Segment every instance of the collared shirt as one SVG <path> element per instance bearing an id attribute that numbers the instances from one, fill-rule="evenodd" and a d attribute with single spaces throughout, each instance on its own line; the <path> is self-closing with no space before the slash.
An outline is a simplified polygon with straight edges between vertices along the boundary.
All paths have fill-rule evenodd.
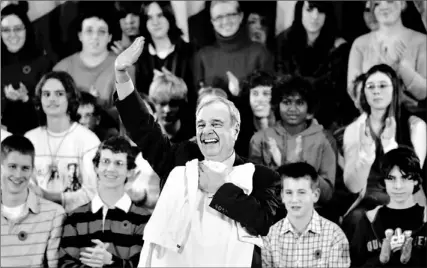
<path id="1" fill-rule="evenodd" d="M 109 207 L 102 200 L 98 194 L 97 194 L 92 201 L 91 209 L 94 214 L 99 211 L 99 209 L 103 208 L 103 221 L 102 219 L 103 231 L 104 229 L 105 220 Z M 114 206 L 115 208 L 119 208 L 120 209 L 126 213 L 128 213 L 132 203 L 131 199 L 127 193 L 123 193 L 125 194 L 118 200 Z"/>
<path id="2" fill-rule="evenodd" d="M 58 267 L 58 249 L 62 230 L 62 226 L 65 215 L 63 207 L 55 203 L 36 196 L 30 189 L 22 215 L 15 220 L 9 220 L 2 210 L 1 217 L 1 267 L 44 267 L 46 262 L 49 267 Z"/>
<path id="3" fill-rule="evenodd" d="M 264 242 L 264 247 L 262 250 L 262 257 L 263 267 L 329 267 L 344 268 L 350 266 L 349 245 L 348 241 L 342 230 L 334 223 L 320 216 L 315 210 L 310 222 L 306 229 L 301 235 L 296 232 L 289 221 L 287 217 L 278 222 L 270 228 L 269 234 L 263 238 Z"/>

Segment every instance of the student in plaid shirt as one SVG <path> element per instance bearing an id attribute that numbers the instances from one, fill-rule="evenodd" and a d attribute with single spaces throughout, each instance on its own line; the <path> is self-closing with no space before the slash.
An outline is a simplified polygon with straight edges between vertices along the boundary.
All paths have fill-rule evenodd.
<path id="1" fill-rule="evenodd" d="M 313 167 L 307 163 L 298 162 L 281 166 L 278 170 L 282 181 L 282 200 L 288 212 L 286 217 L 275 224 L 271 227 L 267 236 L 263 238 L 264 246 L 262 249 L 262 259 L 263 267 L 330 267 L 344 268 L 350 266 L 349 245 L 348 241 L 342 230 L 334 223 L 322 217 L 315 211 L 314 206 L 320 195 L 319 183 L 317 173 Z"/>

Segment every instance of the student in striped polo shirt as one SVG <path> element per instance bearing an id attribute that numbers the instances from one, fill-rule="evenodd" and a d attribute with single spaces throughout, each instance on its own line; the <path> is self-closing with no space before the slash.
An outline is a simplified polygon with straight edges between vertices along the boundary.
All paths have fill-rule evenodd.
<path id="1" fill-rule="evenodd" d="M 149 211 L 135 205 L 125 191 L 125 182 L 133 176 L 133 171 L 135 167 L 135 158 L 138 152 L 132 148 L 130 143 L 123 137 L 113 137 L 100 144 L 93 161 L 98 178 L 98 193 L 91 202 L 76 209 L 68 216 L 64 224 L 64 230 L 60 247 L 60 254 L 59 267 L 65 268 L 70 267 L 80 267 L 84 265 L 92 267 L 137 267 L 143 243 L 142 237 L 144 228 L 149 218 Z"/>
<path id="2" fill-rule="evenodd" d="M 57 204 L 39 197 L 30 189 L 30 182 L 34 167 L 35 150 L 33 145 L 26 137 L 15 135 L 11 135 L 2 141 L 1 146 L 1 260 L 0 267 L 58 267 L 58 250 L 62 229 L 62 225 L 65 214 L 63 207 Z"/>

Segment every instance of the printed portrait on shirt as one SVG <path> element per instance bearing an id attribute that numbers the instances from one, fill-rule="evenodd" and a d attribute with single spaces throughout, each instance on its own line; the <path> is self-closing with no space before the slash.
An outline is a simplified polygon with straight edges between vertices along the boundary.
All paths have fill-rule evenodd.
<path id="1" fill-rule="evenodd" d="M 81 184 L 79 171 L 79 167 L 77 163 L 69 163 L 67 166 L 67 179 L 66 177 L 67 186 L 65 190 L 65 192 L 73 192 L 78 190 L 81 188 Z"/>

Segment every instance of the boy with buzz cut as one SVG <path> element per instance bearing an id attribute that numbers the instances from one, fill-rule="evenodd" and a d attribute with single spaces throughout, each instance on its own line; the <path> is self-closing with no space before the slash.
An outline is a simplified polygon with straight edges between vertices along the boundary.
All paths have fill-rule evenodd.
<path id="1" fill-rule="evenodd" d="M 104 141 L 98 148 L 93 161 L 98 180 L 97 194 L 91 202 L 76 209 L 68 216 L 64 224 L 64 230 L 60 246 L 59 268 L 76 267 L 137 267 L 143 243 L 143 231 L 151 213 L 146 209 L 135 205 L 125 190 L 125 183 L 133 176 L 133 172 L 136 166 L 135 161 L 138 150 L 132 147 L 129 141 L 125 137 L 117 136 Z"/>
<path id="2" fill-rule="evenodd" d="M 334 223 L 320 216 L 313 207 L 319 198 L 320 192 L 318 175 L 314 168 L 310 164 L 303 162 L 297 162 L 284 165 L 279 167 L 278 171 L 281 177 L 282 188 L 281 193 L 282 201 L 287 210 L 287 216 L 275 224 L 271 227 L 267 236 L 263 238 L 264 246 L 262 249 L 262 267 L 329 267 L 344 268 L 350 266 L 349 244 L 345 235 L 341 229 Z"/>
<path id="3" fill-rule="evenodd" d="M 387 205 L 381 206 L 367 212 L 357 225 L 354 237 L 351 244 L 351 253 L 352 265 L 355 267 L 426 267 L 426 225 L 427 217 L 426 208 L 421 206 L 414 201 L 414 193 L 419 190 L 422 180 L 422 173 L 419 160 L 413 149 L 406 147 L 400 147 L 390 151 L 381 159 L 381 169 L 384 176 L 383 182 L 387 193 L 390 197 L 390 201 Z"/>
<path id="4" fill-rule="evenodd" d="M 34 170 L 34 166 L 35 150 L 33 145 L 27 138 L 17 135 L 12 135 L 1 141 L 1 255 L 0 267 L 58 267 L 58 251 L 62 229 L 62 225 L 65 214 L 63 207 L 53 202 L 40 198 L 31 190 L 30 183 Z"/>

